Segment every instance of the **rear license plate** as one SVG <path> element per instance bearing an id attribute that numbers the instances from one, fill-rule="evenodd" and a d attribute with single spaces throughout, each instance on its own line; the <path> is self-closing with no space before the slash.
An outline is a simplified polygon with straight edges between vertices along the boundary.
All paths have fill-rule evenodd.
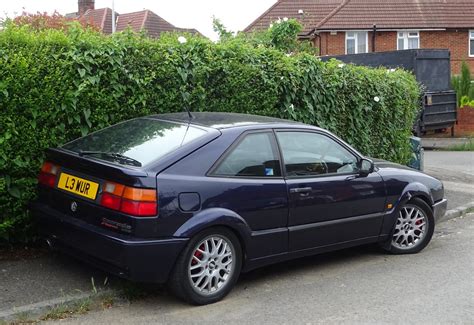
<path id="1" fill-rule="evenodd" d="M 58 188 L 75 194 L 81 196 L 94 200 L 96 197 L 99 185 L 99 184 L 91 181 L 64 173 L 61 173 L 60 178 L 58 184 Z"/>

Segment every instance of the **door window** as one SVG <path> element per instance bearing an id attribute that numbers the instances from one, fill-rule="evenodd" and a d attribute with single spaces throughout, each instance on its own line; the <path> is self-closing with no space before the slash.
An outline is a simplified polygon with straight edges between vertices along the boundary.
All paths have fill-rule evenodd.
<path id="1" fill-rule="evenodd" d="M 277 132 L 277 138 L 279 142 L 286 170 L 287 176 L 315 176 L 327 174 L 344 174 L 357 172 L 357 157 L 338 143 L 330 138 L 322 134 L 306 132 L 288 132 Z"/>
<path id="2" fill-rule="evenodd" d="M 270 177 L 281 176 L 281 171 L 280 164 L 276 150 L 276 146 L 274 142 L 272 133 L 267 132 L 263 133 L 253 133 L 246 135 L 218 165 L 211 174 L 218 176 L 256 177 Z"/>

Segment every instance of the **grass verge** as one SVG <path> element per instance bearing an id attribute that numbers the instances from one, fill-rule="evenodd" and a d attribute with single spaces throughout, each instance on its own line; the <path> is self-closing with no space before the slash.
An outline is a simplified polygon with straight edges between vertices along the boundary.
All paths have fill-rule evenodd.
<path id="1" fill-rule="evenodd" d="M 448 148 L 443 149 L 443 151 L 474 151 L 474 138 L 470 138 L 468 142 L 447 147 Z"/>
<path id="2" fill-rule="evenodd" d="M 25 312 L 19 313 L 10 321 L 0 320 L 0 325 L 11 325 L 32 324 L 36 324 L 42 321 L 56 320 L 60 320 L 84 314 L 90 311 L 96 311 L 110 308 L 118 302 L 123 300 L 123 298 L 118 297 L 115 293 L 107 291 L 108 292 L 99 292 L 89 297 L 72 302 L 59 304 L 50 308 L 45 312 L 39 315 L 31 315 Z"/>

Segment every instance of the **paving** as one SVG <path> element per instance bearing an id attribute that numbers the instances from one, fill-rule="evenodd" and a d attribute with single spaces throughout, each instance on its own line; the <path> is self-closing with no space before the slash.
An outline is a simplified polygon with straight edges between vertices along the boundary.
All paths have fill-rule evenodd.
<path id="1" fill-rule="evenodd" d="M 237 301 L 243 305 L 230 321 L 236 321 L 239 317 L 254 314 L 257 320 L 261 312 L 256 306 L 264 307 L 261 303 L 252 299 L 255 294 L 269 304 L 274 299 L 277 305 L 292 299 L 307 305 L 303 298 L 308 299 L 316 305 L 322 295 L 314 293 L 321 288 L 324 294 L 334 298 L 330 291 L 332 287 L 324 282 L 334 278 L 329 274 L 334 267 L 340 276 L 336 280 L 342 288 L 350 282 L 350 273 L 344 273 L 354 268 L 362 272 L 354 274 L 369 286 L 367 275 L 363 273 L 373 262 L 380 272 L 387 272 L 393 275 L 391 269 L 397 267 L 397 262 L 388 263 L 389 267 L 381 262 L 387 260 L 400 262 L 399 257 L 388 257 L 370 249 L 354 249 L 347 252 L 334 253 L 320 257 L 306 259 L 302 262 L 289 263 L 252 272 L 250 276 L 244 276 L 232 298 L 227 299 L 215 306 L 224 306 L 216 314 L 227 315 L 235 304 L 228 301 Z M 104 287 L 115 289 L 120 288 L 124 282 L 66 256 L 48 253 L 36 258 L 9 260 L 0 260 L 0 314 L 17 311 L 18 307 L 42 302 L 63 297 L 76 296 L 92 292 L 93 288 L 99 289 Z M 463 205 L 474 200 L 474 152 L 447 152 L 425 151 L 425 172 L 443 180 L 449 202 L 448 208 L 452 209 Z M 204 318 L 206 311 L 216 312 L 212 306 L 201 309 L 189 309 L 166 294 L 166 291 L 158 290 L 159 294 L 141 302 L 141 308 L 146 309 L 157 303 L 155 312 L 161 311 L 168 315 L 163 320 L 172 320 L 171 314 L 182 315 L 186 320 L 186 310 L 194 310 L 197 314 L 196 320 Z M 451 274 L 456 274 L 457 264 L 469 262 L 472 270 L 472 256 L 463 261 L 452 261 Z M 443 254 L 457 256 L 455 251 L 433 245 Z M 367 297 L 368 301 L 376 300 L 378 296 L 384 297 L 382 292 L 373 292 L 374 297 Z M 312 284 L 310 288 L 304 288 L 304 277 L 309 277 Z M 356 292 L 364 293 L 368 289 L 360 286 L 354 286 Z M 302 298 L 295 296 L 293 290 L 301 290 Z M 389 284 L 399 285 L 398 281 L 392 282 L 390 275 L 387 279 Z M 339 302 L 354 306 L 347 298 Z M 403 294 L 397 286 L 394 295 Z M 259 293 L 253 289 L 255 284 L 263 293 Z M 288 301 L 290 307 L 297 308 L 294 302 Z M 399 264 L 402 269 L 415 267 Z M 345 289 L 336 289 L 338 293 L 345 294 Z M 354 318 L 353 321 L 365 321 L 365 318 Z M 379 273 L 374 275 L 376 280 L 381 280 Z M 458 248 L 466 249 L 460 242 Z M 385 286 L 384 281 L 379 281 L 380 286 Z M 438 231 L 450 231 L 439 227 Z M 437 262 L 441 257 L 433 256 Z M 295 280 L 296 287 L 290 285 Z M 324 266 L 319 267 L 319 260 Z M 289 269 L 288 273 L 280 270 Z M 314 317 L 313 322 L 320 321 Z M 419 263 L 414 258 L 413 263 Z M 275 268 L 281 271 L 271 271 Z M 270 272 L 269 277 L 264 274 Z M 278 279 L 281 274 L 283 280 Z M 288 297 L 284 296 L 288 290 Z M 447 275 L 444 270 L 441 274 Z M 135 319 L 140 322 L 145 320 Z"/>
<path id="2" fill-rule="evenodd" d="M 464 217 L 447 221 L 439 225 L 431 243 L 420 254 L 406 255 L 386 255 L 370 245 L 274 265 L 243 275 L 230 295 L 221 302 L 209 306 L 194 307 L 184 304 L 162 291 L 124 306 L 87 314 L 61 321 L 61 324 L 270 324 L 331 324 L 335 323 L 404 324 L 474 324 L 474 254 L 474 213 Z"/>
<path id="3" fill-rule="evenodd" d="M 448 209 L 453 209 L 468 203 L 474 201 L 474 152 L 470 151 L 461 151 L 457 152 L 443 151 L 424 151 L 424 172 L 437 178 L 442 180 L 445 187 L 445 195 L 448 199 Z"/>
<path id="4" fill-rule="evenodd" d="M 107 288 L 114 284 L 115 278 L 111 278 L 102 272 L 85 264 L 79 262 L 72 258 L 62 255 L 51 253 L 36 258 L 15 260 L 11 261 L 0 261 L 0 311 L 9 309 L 13 310 L 17 307 L 37 303 L 46 300 L 61 298 L 65 298 L 83 293 L 91 293 L 94 289 L 99 290 L 104 287 L 104 283 L 107 278 Z"/>
<path id="5" fill-rule="evenodd" d="M 429 137 L 425 137 L 421 139 L 421 143 L 422 145 L 426 150 L 447 149 L 454 146 L 470 143 L 468 142 L 473 140 L 471 139 L 473 138 L 464 138 L 442 137 L 435 137 L 427 138 Z"/>

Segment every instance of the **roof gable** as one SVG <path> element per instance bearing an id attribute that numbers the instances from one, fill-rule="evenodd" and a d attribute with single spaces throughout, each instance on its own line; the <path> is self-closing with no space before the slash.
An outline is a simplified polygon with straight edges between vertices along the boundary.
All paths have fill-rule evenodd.
<path id="1" fill-rule="evenodd" d="M 134 12 L 130 13 L 126 13 L 119 16 L 117 20 L 116 29 L 118 31 L 122 31 L 130 27 L 133 31 L 138 32 L 142 30 L 145 22 L 148 10 L 144 10 L 142 11 Z"/>
<path id="2" fill-rule="evenodd" d="M 103 33 L 108 34 L 112 34 L 112 10 L 109 8 L 103 8 L 99 9 L 90 9 L 85 12 L 83 16 L 80 17 L 80 19 L 92 24 L 93 25 L 98 27 Z M 120 16 L 117 14 L 116 12 L 116 16 Z"/>
<path id="3" fill-rule="evenodd" d="M 141 10 L 143 11 L 121 14 L 115 13 L 116 17 L 116 31 L 119 32 L 124 30 L 130 27 L 133 31 L 138 32 L 145 30 L 150 37 L 159 37 L 160 33 L 165 32 L 170 32 L 174 31 L 190 33 L 202 36 L 202 35 L 198 30 L 191 28 L 178 28 L 150 10 Z M 79 19 L 84 21 L 99 28 L 99 30 L 106 34 L 112 34 L 112 10 L 109 8 L 101 8 L 99 9 L 88 9 Z M 77 13 L 69 13 L 68 17 L 77 17 Z"/>
<path id="4" fill-rule="evenodd" d="M 144 10 L 137 12 L 123 14 L 118 17 L 117 24 L 117 31 L 122 31 L 129 27 L 135 32 L 139 32 L 144 29 L 150 37 L 158 37 L 163 32 L 179 31 L 188 32 L 196 34 L 201 34 L 195 29 L 178 28 L 150 10 Z"/>
<path id="5" fill-rule="evenodd" d="M 178 28 L 167 21 L 158 15 L 151 11 L 148 11 L 148 15 L 147 16 L 143 27 L 147 32 L 149 36 L 154 37 L 159 37 L 160 33 L 165 32 L 169 32 L 178 30 Z"/>

